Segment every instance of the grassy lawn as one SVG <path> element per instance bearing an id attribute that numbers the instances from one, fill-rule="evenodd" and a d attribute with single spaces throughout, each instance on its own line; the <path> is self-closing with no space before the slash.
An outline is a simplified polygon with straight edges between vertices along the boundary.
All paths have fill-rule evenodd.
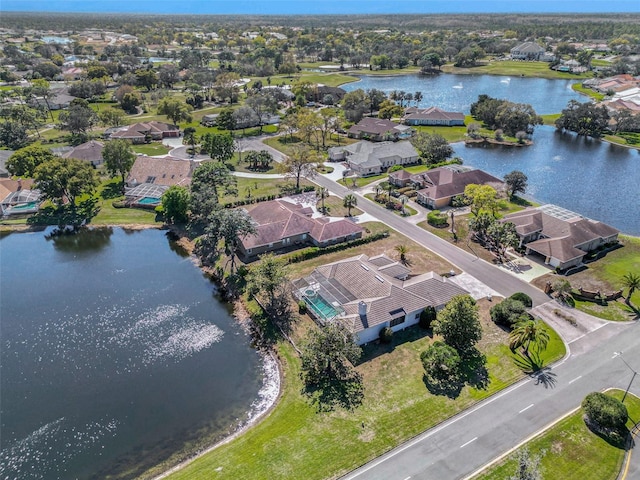
<path id="1" fill-rule="evenodd" d="M 301 138 L 300 138 L 295 135 L 291 136 L 287 135 L 280 135 L 280 136 L 268 138 L 263 142 L 288 156 L 293 145 L 298 145 L 303 143 Z M 324 150 L 336 146 L 343 146 L 349 144 L 356 143 L 358 140 L 342 136 L 338 138 L 333 134 L 328 134 L 325 143 Z M 323 148 L 320 146 L 320 153 L 323 154 Z"/>
<path id="2" fill-rule="evenodd" d="M 231 202 L 247 198 L 249 190 L 252 198 L 279 194 L 283 192 L 282 186 L 293 188 L 295 183 L 292 179 L 272 178 L 263 179 L 261 178 L 249 178 L 237 177 L 237 183 L 238 195 L 226 195 L 221 198 L 220 203 L 224 203 Z M 301 179 L 300 186 L 304 186 L 313 185 L 308 180 Z"/>
<path id="3" fill-rule="evenodd" d="M 571 479 L 580 480 L 588 478 L 603 480 L 613 480 L 617 478 L 624 458 L 625 450 L 590 431 L 583 420 L 583 411 L 580 409 L 526 444 L 531 454 L 542 454 L 541 466 L 545 478 Z M 513 455 L 475 478 L 485 480 L 507 480 L 517 471 L 517 463 Z M 630 417 L 626 427 L 631 428 L 640 418 L 640 399 L 632 395 L 628 395 L 625 402 Z M 619 399 L 623 397 L 623 391 L 614 390 L 607 393 Z"/>
<path id="4" fill-rule="evenodd" d="M 607 134 L 602 137 L 602 139 L 610 143 L 622 146 L 636 148 L 640 148 L 637 141 L 635 139 L 636 135 L 631 134 L 631 135 L 627 134 L 629 139 L 623 137 L 623 136 L 618 135 Z M 630 138 L 633 141 L 629 141 Z"/>
<path id="5" fill-rule="evenodd" d="M 289 85 L 298 81 L 306 81 L 315 84 L 320 84 L 330 86 L 338 86 L 347 83 L 353 82 L 358 80 L 357 77 L 346 75 L 341 72 L 303 72 L 300 74 L 295 76 L 285 75 L 276 75 L 270 77 L 271 83 L 272 86 Z M 265 86 L 270 84 L 267 81 L 267 77 L 252 77 L 250 85 L 254 82 L 260 80 Z"/>
<path id="6" fill-rule="evenodd" d="M 324 203 L 327 210 L 327 215 L 334 217 L 346 217 L 348 214 L 348 209 L 342 205 L 344 200 L 334 195 L 331 195 L 327 198 L 325 198 Z M 363 212 L 356 207 L 351 209 L 351 216 L 360 216 Z M 318 201 L 317 206 L 319 212 L 322 206 L 321 201 Z"/>
<path id="7" fill-rule="evenodd" d="M 596 101 L 600 101 L 604 99 L 605 95 L 588 88 L 583 87 L 580 83 L 576 83 L 572 85 L 572 89 L 577 92 L 587 96 L 596 100 Z"/>
<path id="8" fill-rule="evenodd" d="M 165 155 L 172 149 L 158 142 L 146 144 L 132 145 L 133 151 L 137 153 L 142 154 L 149 156 Z"/>
<path id="9" fill-rule="evenodd" d="M 587 269 L 564 278 L 568 280 L 575 289 L 580 287 L 590 291 L 612 292 L 623 288 L 623 276 L 627 273 L 640 271 L 640 238 L 623 235 L 618 235 L 622 247 L 609 252 L 603 257 L 587 265 Z M 622 299 L 615 302 L 610 302 L 604 306 L 589 302 L 576 301 L 576 308 L 596 316 L 609 320 L 630 320 L 634 316 Z M 548 281 L 552 282 L 558 277 L 554 274 L 547 274 L 535 280 L 534 284 L 540 288 Z M 631 299 L 632 305 L 640 306 L 640 291 L 636 290 Z M 627 293 L 625 288 L 623 294 Z"/>
<path id="10" fill-rule="evenodd" d="M 559 118 L 561 114 L 557 113 L 558 114 L 550 114 L 540 115 L 543 119 L 544 125 L 556 126 L 555 125 L 555 121 Z"/>
<path id="11" fill-rule="evenodd" d="M 593 74 L 588 72 L 583 74 L 574 74 L 552 70 L 549 67 L 549 63 L 545 62 L 514 61 L 512 60 L 499 61 L 493 60 L 483 64 L 469 68 L 459 68 L 452 65 L 446 65 L 442 67 L 442 71 L 446 73 L 463 74 L 482 74 L 512 76 L 531 77 L 535 77 L 553 79 L 573 79 L 592 78 Z"/>
<path id="12" fill-rule="evenodd" d="M 114 200 L 110 199 L 105 200 L 101 199 L 99 204 L 100 210 L 98 214 L 91 220 L 90 225 L 131 225 L 135 224 L 142 225 L 156 225 L 161 226 L 162 222 L 156 220 L 156 213 L 152 210 L 133 208 L 114 208 L 112 204 Z"/>
<path id="13" fill-rule="evenodd" d="M 430 394 L 423 381 L 423 370 L 419 356 L 434 340 L 431 331 L 413 327 L 395 335 L 392 345 L 368 345 L 357 368 L 363 378 L 365 395 L 362 405 L 351 411 L 339 410 L 319 412 L 301 392 L 303 387 L 300 377 L 300 360 L 289 343 L 279 342 L 276 348 L 282 364 L 284 381 L 280 400 L 270 415 L 260 423 L 238 438 L 203 456 L 168 478 L 174 479 L 250 478 L 255 479 L 313 479 L 334 478 L 373 458 L 481 400 L 523 376 L 523 369 L 512 357 L 506 345 L 508 334 L 491 322 L 488 313 L 492 303 L 485 299 L 478 302 L 484 335 L 478 347 L 486 356 L 489 382 L 484 388 L 467 385 L 457 394 L 450 397 Z M 409 247 L 409 258 L 416 273 L 432 270 L 439 272 L 448 271 L 448 263 L 395 232 L 391 232 L 390 237 L 370 244 L 337 252 L 291 266 L 291 277 L 295 278 L 309 273 L 316 266 L 361 253 L 374 254 L 387 253 L 395 258 L 394 246 L 402 242 Z M 296 325 L 292 336 L 299 344 L 304 332 L 316 327 L 308 317 L 303 315 Z M 564 351 L 549 347 L 542 361 L 546 364 L 564 355 Z M 386 228 L 380 224 L 367 224 L 370 231 Z"/>

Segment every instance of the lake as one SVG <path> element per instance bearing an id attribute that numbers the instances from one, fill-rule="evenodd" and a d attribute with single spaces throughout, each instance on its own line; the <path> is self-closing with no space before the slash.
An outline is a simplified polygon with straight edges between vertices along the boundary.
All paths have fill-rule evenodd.
<path id="1" fill-rule="evenodd" d="M 133 478 L 177 453 L 187 454 L 204 447 L 263 411 L 277 393 L 274 364 L 250 347 L 250 339 L 217 296 L 215 287 L 193 262 L 159 230 L 136 231 L 102 228 L 71 235 L 52 237 L 49 232 L 8 234 L 0 240 L 2 283 L 0 315 L 2 319 L 0 399 L 1 403 L 0 478 L 7 479 Z"/>
<path id="2" fill-rule="evenodd" d="M 571 133 L 561 133 L 549 126 L 537 126 L 533 137 L 534 145 L 526 147 L 475 146 L 466 148 L 462 143 L 454 145 L 455 155 L 463 158 L 465 164 L 482 169 L 500 178 L 512 170 L 522 170 L 529 178 L 528 195 L 543 203 L 553 203 L 588 217 L 605 222 L 628 234 L 640 236 L 640 152 L 593 139 L 580 137 Z M 588 98 L 573 91 L 570 85 L 576 81 L 482 75 L 458 75 L 442 74 L 437 76 L 408 75 L 400 76 L 364 76 L 361 81 L 343 85 L 346 90 L 377 88 L 386 92 L 401 90 L 408 92 L 422 91 L 424 98 L 420 106 L 437 106 L 446 110 L 468 112 L 480 93 L 517 102 L 530 103 L 538 114 L 560 113 L 571 98 L 583 102 Z"/>
<path id="3" fill-rule="evenodd" d="M 361 88 L 365 90 L 375 88 L 383 91 L 387 94 L 394 90 L 402 90 L 408 93 L 422 92 L 423 100 L 418 106 L 425 107 L 436 106 L 445 110 L 469 113 L 471 103 L 475 102 L 480 94 L 487 94 L 495 98 L 506 99 L 514 102 L 531 104 L 538 114 L 547 114 L 560 113 L 570 100 L 587 101 L 586 97 L 575 92 L 570 86 L 579 80 L 554 80 L 535 78 L 512 77 L 485 75 L 465 75 L 442 74 L 433 76 L 415 75 L 400 75 L 388 76 L 368 75 L 362 76 L 360 81 L 346 84 L 341 86 L 344 90 L 351 91 Z"/>

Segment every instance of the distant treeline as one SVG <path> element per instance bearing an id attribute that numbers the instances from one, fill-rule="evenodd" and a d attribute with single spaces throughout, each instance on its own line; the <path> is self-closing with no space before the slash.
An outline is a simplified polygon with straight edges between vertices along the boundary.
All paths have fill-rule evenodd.
<path id="1" fill-rule="evenodd" d="M 327 29 L 327 25 L 331 25 L 330 29 L 386 29 L 400 31 L 462 30 L 467 31 L 494 30 L 508 30 L 516 32 L 518 38 L 536 37 L 573 38 L 578 40 L 595 39 L 610 39 L 625 35 L 640 35 L 640 14 L 496 14 L 382 15 L 296 15 L 292 16 L 236 15 L 159 15 L 139 14 L 2 12 L 4 23 L 16 29 L 40 29 L 49 30 L 54 23 L 60 30 L 74 31 L 90 28 L 109 29 L 126 33 L 135 34 L 157 25 L 172 26 L 179 28 L 200 28 L 211 31 L 216 31 L 222 28 L 241 29 L 255 29 L 266 26 L 297 27 L 312 29 Z"/>

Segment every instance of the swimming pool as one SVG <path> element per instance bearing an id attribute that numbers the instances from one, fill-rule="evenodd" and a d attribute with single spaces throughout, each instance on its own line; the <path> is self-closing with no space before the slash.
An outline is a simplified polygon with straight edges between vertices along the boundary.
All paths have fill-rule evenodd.
<path id="1" fill-rule="evenodd" d="M 31 202 L 12 206 L 9 208 L 13 211 L 18 210 L 27 210 L 36 208 L 38 204 L 38 202 L 34 201 L 35 202 Z"/>
<path id="2" fill-rule="evenodd" d="M 154 197 L 144 197 L 142 198 L 135 203 L 139 204 L 144 205 L 149 205 L 160 204 L 161 199 Z"/>
<path id="3" fill-rule="evenodd" d="M 330 320 L 336 317 L 341 312 L 332 305 L 320 295 L 314 292 L 311 296 L 306 291 L 303 297 L 308 306 L 319 319 L 324 320 Z"/>

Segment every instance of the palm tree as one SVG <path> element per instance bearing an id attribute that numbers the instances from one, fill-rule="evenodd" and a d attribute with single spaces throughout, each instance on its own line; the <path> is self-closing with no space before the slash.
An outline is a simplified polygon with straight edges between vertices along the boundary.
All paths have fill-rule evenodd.
<path id="1" fill-rule="evenodd" d="M 416 108 L 423 99 L 423 93 L 420 91 L 416 91 L 413 97 L 415 102 Z"/>
<path id="2" fill-rule="evenodd" d="M 382 186 L 379 184 L 378 184 L 374 186 L 375 199 L 378 200 L 378 198 L 382 192 L 383 190 Z"/>
<path id="3" fill-rule="evenodd" d="M 630 307 L 631 303 L 631 298 L 636 289 L 640 289 L 640 275 L 635 273 L 630 273 L 623 275 L 623 283 L 625 287 L 629 289 L 629 291 L 625 301 Z"/>
<path id="4" fill-rule="evenodd" d="M 406 215 L 405 208 L 406 204 L 408 203 L 409 199 L 406 195 L 401 195 L 399 198 L 402 208 L 402 215 Z"/>
<path id="5" fill-rule="evenodd" d="M 321 202 L 321 206 L 322 214 L 324 215 L 326 214 L 325 203 L 325 199 L 329 197 L 329 192 L 327 188 L 319 186 L 316 190 L 316 196 Z"/>
<path id="6" fill-rule="evenodd" d="M 534 343 L 538 352 L 546 349 L 550 338 L 549 334 L 540 320 L 524 320 L 517 323 L 515 327 L 511 332 L 509 336 L 510 345 L 509 346 L 512 351 L 522 346 L 525 355 L 529 357 L 529 348 L 532 343 Z"/>
<path id="7" fill-rule="evenodd" d="M 351 209 L 357 206 L 357 197 L 353 194 L 346 194 L 343 200 L 343 206 L 348 209 L 348 215 L 350 218 L 351 214 Z"/>
<path id="8" fill-rule="evenodd" d="M 406 245 L 400 244 L 395 246 L 395 251 L 399 254 L 400 258 L 400 262 L 405 265 L 406 265 L 407 261 L 406 254 L 407 256 L 408 249 Z"/>

